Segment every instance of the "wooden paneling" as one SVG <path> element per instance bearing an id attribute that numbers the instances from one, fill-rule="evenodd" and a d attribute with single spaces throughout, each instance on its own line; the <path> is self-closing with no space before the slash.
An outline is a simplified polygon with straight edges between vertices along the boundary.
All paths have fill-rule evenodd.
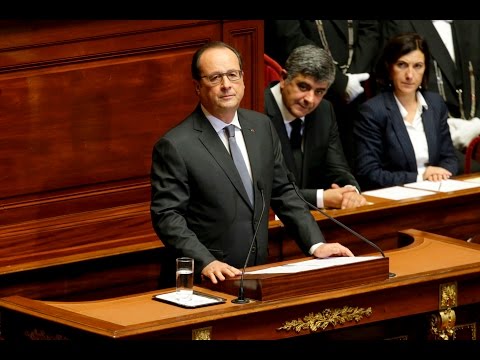
<path id="1" fill-rule="evenodd" d="M 0 30 L 0 104 L 2 115 L 0 122 L 0 201 L 13 202 L 27 196 L 43 197 L 50 193 L 64 190 L 75 192 L 90 186 L 107 187 L 120 181 L 148 181 L 152 146 L 157 139 L 191 112 L 197 103 L 191 80 L 190 67 L 191 58 L 195 50 L 207 41 L 224 39 L 239 46 L 246 60 L 247 85 L 244 106 L 255 109 L 263 102 L 256 77 L 260 74 L 256 62 L 263 51 L 263 30 L 261 21 L 202 21 L 198 20 L 140 21 L 93 21 L 4 21 Z M 144 201 L 146 197 L 132 192 L 124 203 Z M 33 220 L 29 212 L 24 220 Z"/>
<path id="2" fill-rule="evenodd" d="M 263 20 L 0 20 L 0 178 L 0 294 L 12 293 L 45 298 L 91 295 L 121 289 L 156 288 L 164 260 L 163 245 L 152 230 L 149 211 L 151 151 L 156 140 L 191 113 L 198 103 L 191 79 L 191 58 L 197 49 L 210 40 L 222 40 L 239 48 L 245 62 L 245 97 L 241 106 L 260 111 L 263 106 L 263 71 L 259 57 L 263 54 Z"/>

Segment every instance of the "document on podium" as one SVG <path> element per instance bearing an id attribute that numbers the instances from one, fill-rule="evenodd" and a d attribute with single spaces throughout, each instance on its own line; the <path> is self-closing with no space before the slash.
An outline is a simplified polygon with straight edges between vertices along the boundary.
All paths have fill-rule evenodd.
<path id="1" fill-rule="evenodd" d="M 366 191 L 361 194 L 394 200 L 399 200 L 406 199 L 435 194 L 435 192 L 406 187 L 396 186 L 392 186 L 394 187 L 383 188 L 375 190 Z"/>
<path id="2" fill-rule="evenodd" d="M 449 192 L 459 190 L 469 189 L 471 188 L 480 187 L 480 183 L 470 182 L 458 180 L 450 179 L 445 180 L 437 181 L 431 181 L 425 180 L 427 181 L 416 182 L 403 185 L 406 187 L 440 192 Z"/>
<path id="3" fill-rule="evenodd" d="M 354 257 L 331 257 L 322 259 L 318 258 L 298 262 L 294 262 L 278 266 L 253 271 L 245 272 L 245 274 L 276 274 L 295 273 L 314 270 L 331 267 L 361 262 L 376 259 L 382 256 L 356 256 Z"/>
<path id="4" fill-rule="evenodd" d="M 480 177 L 476 177 L 474 178 L 470 178 L 463 180 L 467 182 L 480 183 Z"/>

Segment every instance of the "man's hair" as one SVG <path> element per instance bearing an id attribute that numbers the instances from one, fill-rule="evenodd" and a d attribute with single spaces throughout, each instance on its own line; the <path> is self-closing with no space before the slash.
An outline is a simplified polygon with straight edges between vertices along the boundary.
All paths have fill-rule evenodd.
<path id="1" fill-rule="evenodd" d="M 196 51 L 193 56 L 191 66 L 191 70 L 192 78 L 196 80 L 200 80 L 201 76 L 199 66 L 199 60 L 202 55 L 207 49 L 216 48 L 225 48 L 229 49 L 237 56 L 239 64 L 240 69 L 238 70 L 243 70 L 243 66 L 242 57 L 240 53 L 233 47 L 221 41 L 212 41 L 205 44 Z"/>
<path id="2" fill-rule="evenodd" d="M 331 56 L 327 51 L 313 44 L 311 45 L 306 45 L 295 48 L 290 54 L 285 64 L 285 69 L 287 72 L 286 80 L 291 80 L 299 74 L 312 77 L 317 81 L 326 81 L 330 87 L 335 78 L 335 72 L 336 70 L 333 58 Z"/>

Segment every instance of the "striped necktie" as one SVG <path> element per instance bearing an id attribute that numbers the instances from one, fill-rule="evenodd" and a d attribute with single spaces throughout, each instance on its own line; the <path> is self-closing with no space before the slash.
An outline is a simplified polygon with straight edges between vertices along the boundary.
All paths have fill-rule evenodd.
<path id="1" fill-rule="evenodd" d="M 230 152 L 236 167 L 246 190 L 248 196 L 251 204 L 253 205 L 253 185 L 244 159 L 235 139 L 235 125 L 229 125 L 224 128 L 228 137 L 228 140 L 230 148 Z"/>

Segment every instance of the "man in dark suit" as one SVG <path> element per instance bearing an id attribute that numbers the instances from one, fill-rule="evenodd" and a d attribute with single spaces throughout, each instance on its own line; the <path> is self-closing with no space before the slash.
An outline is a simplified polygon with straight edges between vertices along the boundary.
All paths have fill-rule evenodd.
<path id="1" fill-rule="evenodd" d="M 480 133 L 480 52 L 478 44 L 480 43 L 480 22 L 476 20 L 385 20 L 381 22 L 384 43 L 397 34 L 408 32 L 415 32 L 421 35 L 429 45 L 432 65 L 428 75 L 428 90 L 438 92 L 444 99 L 448 107 L 449 117 L 448 121 L 452 139 L 456 148 L 456 153 L 459 160 L 459 174 L 464 173 L 464 150 L 471 140 Z M 472 160 L 472 172 L 480 172 L 480 164 Z"/>
<path id="2" fill-rule="evenodd" d="M 297 182 L 305 199 L 319 207 L 342 208 L 351 208 L 367 204 L 365 198 L 359 194 L 360 187 L 351 172 L 344 155 L 342 146 L 339 136 L 334 110 L 330 102 L 323 99 L 335 76 L 335 67 L 332 57 L 323 49 L 315 45 L 304 45 L 293 50 L 287 60 L 282 73 L 282 79 L 271 83 L 265 90 L 265 112 L 270 118 L 278 133 L 287 167 L 295 174 Z M 301 130 L 301 140 L 298 159 L 293 141 L 295 136 L 292 124 L 300 118 Z"/>
<path id="3" fill-rule="evenodd" d="M 265 53 L 284 66 L 289 55 L 296 47 L 309 44 L 314 44 L 328 51 L 334 60 L 336 68 L 335 78 L 325 98 L 331 102 L 335 111 L 340 137 L 347 162 L 353 167 L 354 152 L 353 141 L 353 125 L 352 120 L 358 109 L 358 105 L 365 101 L 375 90 L 371 87 L 376 83 L 370 77 L 373 71 L 379 49 L 380 31 L 379 22 L 375 20 L 342 20 L 265 20 Z"/>
<path id="4" fill-rule="evenodd" d="M 236 49 L 222 42 L 210 42 L 197 50 L 193 57 L 191 67 L 194 87 L 200 101 L 195 110 L 178 125 L 169 131 L 154 145 L 152 157 L 151 183 L 152 187 L 151 210 L 152 224 L 161 241 L 168 247 L 177 250 L 180 255 L 195 258 L 195 273 L 209 279 L 214 283 L 239 275 L 244 264 L 256 229 L 258 229 L 248 266 L 265 263 L 267 259 L 268 241 L 268 216 L 261 216 L 271 206 L 285 225 L 296 237 L 303 252 L 319 257 L 340 256 L 353 256 L 350 250 L 338 243 L 326 243 L 318 226 L 305 203 L 299 198 L 289 180 L 278 137 L 268 117 L 258 112 L 239 108 L 244 92 L 242 61 L 241 56 Z M 248 180 L 244 183 L 229 152 L 233 154 L 238 149 L 248 169 L 246 176 Z M 233 124 L 237 147 L 230 143 L 224 130 Z M 253 200 L 249 199 L 248 190 L 253 190 Z"/>

